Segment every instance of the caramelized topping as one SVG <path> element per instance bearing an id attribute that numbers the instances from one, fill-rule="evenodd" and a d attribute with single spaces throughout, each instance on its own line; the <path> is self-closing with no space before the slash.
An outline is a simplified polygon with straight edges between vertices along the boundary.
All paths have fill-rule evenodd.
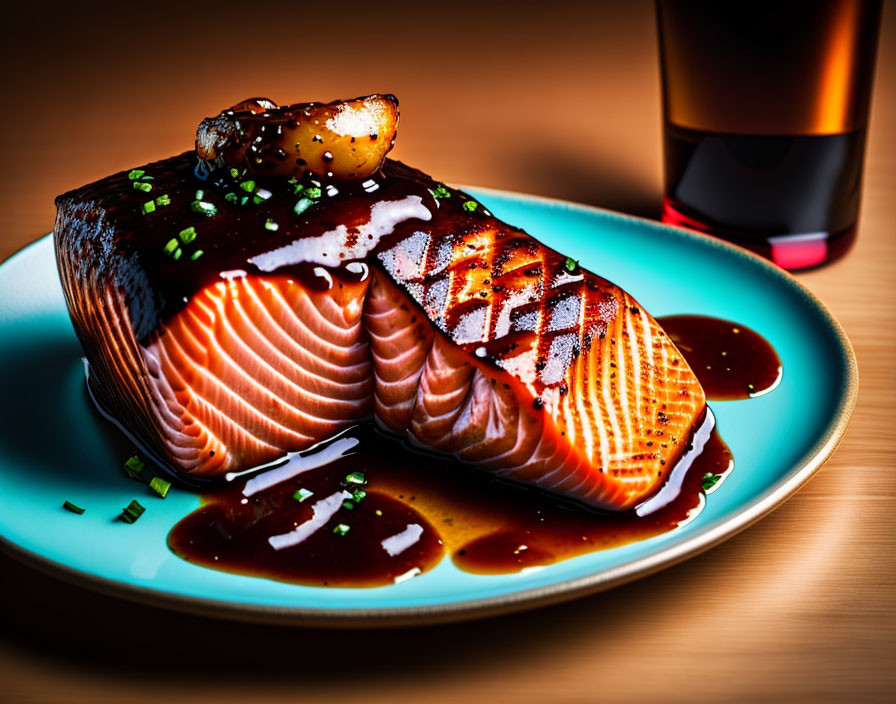
<path id="1" fill-rule="evenodd" d="M 391 95 L 372 95 L 347 101 L 335 101 L 329 104 L 305 103 L 279 107 L 267 98 L 255 98 L 243 101 L 214 117 L 204 119 L 198 128 L 196 140 L 196 152 L 201 159 L 222 166 L 244 168 L 254 174 L 267 174 L 288 177 L 300 177 L 309 172 L 321 178 L 350 179 L 364 179 L 376 174 L 394 144 L 399 116 L 397 99 Z"/>

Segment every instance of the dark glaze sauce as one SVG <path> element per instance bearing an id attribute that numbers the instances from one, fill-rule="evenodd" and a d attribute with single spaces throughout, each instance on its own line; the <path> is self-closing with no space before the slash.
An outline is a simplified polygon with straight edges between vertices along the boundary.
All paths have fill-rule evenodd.
<path id="1" fill-rule="evenodd" d="M 395 160 L 386 159 L 380 172 L 366 180 L 315 179 L 310 174 L 295 182 L 276 177 L 248 175 L 222 167 L 207 170 L 192 151 L 127 172 L 121 172 L 58 197 L 58 246 L 79 254 L 71 259 L 88 270 L 71 272 L 70 279 L 108 281 L 124 292 L 130 321 L 139 344 L 149 344 L 160 328 L 204 288 L 238 276 L 286 276 L 311 289 L 321 290 L 370 280 L 366 267 L 377 269 L 406 293 L 428 321 L 481 364 L 500 369 L 508 357 L 523 365 L 535 394 L 560 385 L 564 372 L 572 360 L 601 342 L 617 316 L 622 294 L 618 288 L 517 228 L 502 222 L 471 197 Z M 144 214 L 143 206 L 162 195 L 170 202 Z M 576 334 L 570 355 L 563 338 Z M 180 233 L 193 228 L 188 242 L 180 241 Z M 579 320 L 589 321 L 580 340 Z M 508 316 L 488 314 L 508 308 Z"/>
<path id="2" fill-rule="evenodd" d="M 740 324 L 722 319 L 693 315 L 680 315 L 658 318 L 659 322 L 682 353 L 701 383 L 708 400 L 734 400 L 755 397 L 771 391 L 781 381 L 782 365 L 777 353 L 767 340 L 754 331 Z"/>
<path id="3" fill-rule="evenodd" d="M 357 430 L 363 439 L 360 454 L 336 461 L 247 497 L 242 493 L 247 482 L 241 481 L 221 492 L 203 496 L 204 505 L 177 524 L 168 537 L 169 548 L 185 559 L 221 570 L 316 586 L 372 586 L 391 583 L 431 568 L 441 560 L 444 551 L 439 533 L 415 508 L 409 497 L 398 498 L 383 490 L 382 461 L 390 449 L 372 442 L 373 433 Z M 335 502 L 339 507 L 331 517 L 305 540 L 293 546 L 276 549 L 268 542 L 271 536 L 286 535 L 313 517 L 315 505 L 331 496 L 355 489 L 344 482 L 345 475 L 362 470 L 369 483 L 361 488 L 367 494 L 360 501 L 338 496 Z M 383 546 L 383 541 L 409 530 L 420 534 L 408 548 L 391 557 Z M 302 501 L 293 495 L 301 488 L 313 493 Z M 337 528 L 341 525 L 350 528 L 344 534 Z"/>
<path id="4" fill-rule="evenodd" d="M 444 458 L 418 453 L 367 425 L 355 427 L 347 436 L 360 441 L 351 454 L 246 498 L 243 494 L 246 479 L 236 479 L 233 488 L 203 496 L 203 505 L 172 528 L 167 543 L 181 558 L 215 569 L 309 585 L 354 587 L 387 585 L 432 569 L 447 552 L 459 569 L 480 574 L 512 573 L 661 534 L 696 516 L 704 504 L 703 482 L 707 474 L 723 477 L 734 467 L 731 453 L 715 431 L 710 413 L 694 437 L 695 450 L 685 457 L 661 494 L 635 511 L 616 514 L 591 512 L 527 488 L 496 481 L 489 475 Z M 313 516 L 312 504 L 345 488 L 345 477 L 354 472 L 364 473 L 366 496 L 349 508 L 342 506 L 318 531 L 296 546 L 275 550 L 267 539 L 290 532 Z M 382 540 L 408 530 L 409 526 L 419 526 L 417 541 L 393 557 L 383 548 Z M 315 493 L 302 502 L 292 497 L 300 487 Z M 343 536 L 333 531 L 340 523 L 350 528 Z"/>
<path id="5" fill-rule="evenodd" d="M 266 273 L 251 264 L 252 257 L 303 238 L 314 238 L 342 224 L 350 230 L 369 221 L 374 204 L 416 196 L 430 218 L 441 209 L 429 190 L 438 184 L 421 172 L 390 159 L 377 176 L 365 181 L 320 182 L 310 175 L 294 185 L 285 179 L 255 177 L 241 173 L 233 176 L 227 167 L 203 171 L 194 151 L 142 166 L 150 192 L 133 188 L 142 181 L 122 171 L 59 197 L 56 201 L 62 215 L 92 221 L 99 232 L 87 228 L 82 241 L 70 242 L 69 247 L 89 246 L 91 241 L 101 243 L 99 275 L 108 274 L 126 291 L 132 325 L 139 341 L 144 342 L 201 288 L 222 281 L 221 272 L 240 271 L 256 275 Z M 324 279 L 313 274 L 314 265 L 286 267 L 287 272 L 312 288 L 324 288 Z M 164 249 L 166 244 L 186 228 L 194 228 L 196 235 L 190 243 L 178 242 L 183 254 L 176 259 Z M 333 259 L 332 266 L 342 280 L 357 280 L 359 276 L 346 270 L 339 251 L 326 253 Z M 446 205 L 464 225 L 478 215 L 463 212 L 459 197 Z M 301 213 L 296 213 L 296 205 L 310 187 L 320 192 Z M 146 215 L 142 205 L 164 195 L 171 201 Z M 398 237 L 423 221 L 412 217 L 395 228 Z M 215 211 L 202 212 L 194 206 L 197 201 L 210 204 Z"/>

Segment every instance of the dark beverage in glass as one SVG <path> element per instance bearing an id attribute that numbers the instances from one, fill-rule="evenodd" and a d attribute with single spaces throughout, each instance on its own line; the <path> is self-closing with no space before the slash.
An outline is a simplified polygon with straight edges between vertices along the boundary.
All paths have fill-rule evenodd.
<path id="1" fill-rule="evenodd" d="M 845 255 L 855 238 L 861 190 L 862 168 L 881 5 L 881 0 L 656 0 L 663 87 L 665 187 L 663 220 L 734 241 L 792 270 L 817 266 Z"/>

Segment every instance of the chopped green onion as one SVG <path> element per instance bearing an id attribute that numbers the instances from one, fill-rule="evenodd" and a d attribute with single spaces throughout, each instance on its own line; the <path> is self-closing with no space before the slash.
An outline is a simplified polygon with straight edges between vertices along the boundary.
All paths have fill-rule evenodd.
<path id="1" fill-rule="evenodd" d="M 451 197 L 450 191 L 443 185 L 439 185 L 436 189 L 429 189 L 431 193 L 435 199 L 443 199 Z"/>
<path id="2" fill-rule="evenodd" d="M 123 521 L 130 524 L 135 523 L 145 511 L 145 508 L 136 500 L 132 500 L 128 506 L 122 510 L 122 514 L 118 517 Z"/>
<path id="3" fill-rule="evenodd" d="M 249 180 L 239 183 L 240 188 L 249 193 L 255 192 L 256 186 L 256 182 L 253 180 Z"/>
<path id="4" fill-rule="evenodd" d="M 468 200 L 463 203 L 463 209 L 468 212 L 474 212 L 478 207 L 478 203 L 472 200 Z"/>
<path id="5" fill-rule="evenodd" d="M 244 196 L 240 198 L 240 204 L 241 206 L 246 204 L 247 203 L 249 199 L 248 196 Z"/>
<path id="6" fill-rule="evenodd" d="M 360 486 L 364 486 L 367 482 L 365 477 L 363 473 L 359 472 L 353 472 L 345 476 L 345 484 L 351 484 Z"/>
<path id="7" fill-rule="evenodd" d="M 578 260 L 570 258 L 572 257 L 567 257 L 564 263 L 564 267 L 568 272 L 573 273 L 578 270 L 579 264 Z"/>
<path id="8" fill-rule="evenodd" d="M 224 196 L 226 201 L 234 203 L 238 201 L 238 197 L 236 193 L 228 193 Z"/>
<path id="9" fill-rule="evenodd" d="M 350 500 L 346 500 L 342 502 L 342 507 L 349 510 L 353 510 L 355 507 L 355 503 Z"/>
<path id="10" fill-rule="evenodd" d="M 198 200 L 202 200 L 204 196 L 204 190 L 200 189 L 196 191 L 195 195 L 195 199 Z"/>
<path id="11" fill-rule="evenodd" d="M 191 209 L 195 212 L 204 214 L 208 216 L 214 216 L 217 212 L 217 207 L 212 203 L 205 201 L 196 200 L 191 203 Z"/>
<path id="12" fill-rule="evenodd" d="M 322 195 L 322 190 L 318 187 L 308 187 L 304 192 L 306 197 L 313 199 L 319 199 Z"/>
<path id="13" fill-rule="evenodd" d="M 140 169 L 132 169 L 128 174 L 128 179 L 134 181 L 132 180 L 137 180 L 141 178 L 145 173 L 145 171 Z"/>
<path id="14" fill-rule="evenodd" d="M 171 204 L 171 200 L 168 194 L 163 194 L 155 199 L 156 205 L 161 206 L 166 206 Z"/>
<path id="15" fill-rule="evenodd" d="M 240 173 L 238 169 L 236 168 L 231 168 L 229 172 L 231 177 L 235 179 L 239 177 Z"/>
<path id="16" fill-rule="evenodd" d="M 190 259 L 191 261 L 195 261 L 199 258 L 204 254 L 204 250 L 197 250 L 191 255 Z"/>
<path id="17" fill-rule="evenodd" d="M 164 247 L 164 251 L 168 254 L 172 256 L 176 249 L 177 250 L 179 246 L 179 242 L 176 238 L 172 238 L 172 239 L 168 241 Z"/>
<path id="18" fill-rule="evenodd" d="M 301 488 L 293 493 L 293 498 L 300 502 L 304 501 L 313 495 L 313 492 L 305 488 Z"/>
<path id="19" fill-rule="evenodd" d="M 312 205 L 313 205 L 313 201 L 308 198 L 301 198 L 296 204 L 294 208 L 295 214 L 300 215 Z"/>
<path id="20" fill-rule="evenodd" d="M 62 506 L 64 509 L 76 514 L 80 515 L 84 513 L 85 509 L 78 506 L 66 500 Z"/>
<path id="21" fill-rule="evenodd" d="M 145 192 L 150 192 L 152 189 L 152 184 L 143 182 L 139 182 L 135 181 L 133 184 L 133 188 L 140 191 Z"/>
<path id="22" fill-rule="evenodd" d="M 304 185 L 297 182 L 293 179 L 291 182 L 293 186 L 293 191 L 294 195 L 299 195 L 304 189 Z"/>
<path id="23" fill-rule="evenodd" d="M 195 227 L 191 226 L 181 230 L 178 234 L 178 236 L 181 241 L 186 244 L 191 242 L 195 240 L 197 236 L 197 231 L 196 233 Z"/>
<path id="24" fill-rule="evenodd" d="M 182 256 L 183 252 L 181 248 L 179 247 L 173 252 L 172 256 L 175 260 L 179 260 Z"/>
<path id="25" fill-rule="evenodd" d="M 149 214 L 156 211 L 156 205 L 154 201 L 147 201 L 142 206 L 142 210 L 143 214 Z"/>
<path id="26" fill-rule="evenodd" d="M 278 223 L 271 219 L 267 219 L 265 223 L 265 229 L 271 231 L 278 231 L 279 227 Z"/>
<path id="27" fill-rule="evenodd" d="M 714 487 L 719 481 L 723 475 L 719 474 L 706 473 L 702 479 L 702 485 L 703 491 L 708 491 Z"/>
<path id="28" fill-rule="evenodd" d="M 362 489 L 357 489 L 352 492 L 353 499 L 357 504 L 361 501 L 367 496 L 367 492 Z"/>
<path id="29" fill-rule="evenodd" d="M 165 498 L 171 486 L 171 483 L 160 477 L 154 477 L 149 484 L 150 489 L 157 493 L 161 498 Z"/>
<path id="30" fill-rule="evenodd" d="M 142 472 L 145 466 L 144 462 L 140 459 L 139 455 L 135 454 L 126 460 L 123 467 L 125 471 L 131 479 L 140 480 L 142 479 Z"/>
<path id="31" fill-rule="evenodd" d="M 334 528 L 333 532 L 337 535 L 341 536 L 345 536 L 350 530 L 350 526 L 340 523 Z"/>

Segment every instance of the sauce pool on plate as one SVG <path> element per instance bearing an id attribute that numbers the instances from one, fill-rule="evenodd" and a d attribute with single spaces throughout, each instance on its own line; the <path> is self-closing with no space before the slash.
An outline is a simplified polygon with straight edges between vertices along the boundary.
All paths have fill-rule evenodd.
<path id="1" fill-rule="evenodd" d="M 769 392 L 780 383 L 782 372 L 781 362 L 776 352 L 767 340 L 753 330 L 734 322 L 705 316 L 691 315 L 677 315 L 657 318 L 663 328 L 685 357 L 701 384 L 709 400 L 737 400 L 755 397 Z"/>

